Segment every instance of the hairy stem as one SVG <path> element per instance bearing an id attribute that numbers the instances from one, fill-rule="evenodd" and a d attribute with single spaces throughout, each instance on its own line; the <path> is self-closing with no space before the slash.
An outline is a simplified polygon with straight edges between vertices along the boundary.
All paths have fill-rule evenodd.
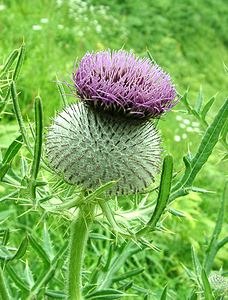
<path id="1" fill-rule="evenodd" d="M 94 212 L 95 204 L 88 203 L 78 208 L 78 213 L 71 225 L 71 236 L 69 250 L 69 255 L 68 278 L 68 300 L 81 300 L 83 299 L 81 291 L 82 283 L 82 268 L 84 256 L 85 249 L 88 237 L 89 229 L 93 221 L 94 217 Z"/>

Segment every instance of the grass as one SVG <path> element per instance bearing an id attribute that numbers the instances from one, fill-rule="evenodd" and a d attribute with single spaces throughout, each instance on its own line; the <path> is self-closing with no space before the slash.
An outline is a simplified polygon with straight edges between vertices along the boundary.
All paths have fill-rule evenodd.
<path id="1" fill-rule="evenodd" d="M 61 106 L 56 85 L 56 72 L 61 80 L 70 82 L 75 60 L 82 57 L 86 51 L 95 51 L 109 48 L 114 49 L 124 48 L 128 50 L 132 49 L 141 56 L 147 56 L 147 47 L 156 61 L 172 76 L 179 91 L 183 94 L 186 88 L 190 87 L 189 98 L 193 106 L 202 85 L 205 102 L 212 96 L 219 93 L 208 118 L 210 122 L 227 95 L 227 77 L 224 67 L 228 60 L 227 47 L 228 43 L 226 29 L 228 25 L 228 7 L 225 0 L 173 1 L 164 0 L 156 2 L 135 0 L 116 1 L 100 0 L 87 2 L 73 1 L 63 1 L 63 5 L 57 5 L 62 1 L 35 1 L 12 1 L 4 1 L 5 9 L 0 10 L 1 23 L 5 25 L 0 27 L 0 59 L 6 58 L 10 51 L 21 44 L 23 39 L 26 44 L 26 57 L 17 86 L 20 93 L 19 97 L 23 115 L 33 119 L 32 104 L 37 92 L 43 98 L 45 125 L 49 124 L 49 119 Z M 161 249 L 159 252 L 147 251 L 134 256 L 122 269 L 123 273 L 136 266 L 144 266 L 145 272 L 135 277 L 135 284 L 146 289 L 153 289 L 156 300 L 168 281 L 170 299 L 186 299 L 187 292 L 192 284 L 187 278 L 183 264 L 191 268 L 191 245 L 195 246 L 201 259 L 205 251 L 205 244 L 213 228 L 223 187 L 225 171 L 227 163 L 220 160 L 224 151 L 220 144 L 215 149 L 207 164 L 197 178 L 196 185 L 216 192 L 211 194 L 190 193 L 186 198 L 181 198 L 174 204 L 174 208 L 186 212 L 187 218 L 168 217 L 164 225 L 175 234 L 156 232 L 154 236 L 154 244 Z M 202 130 L 201 125 L 194 127 L 195 118 L 186 114 L 184 105 L 180 103 L 173 112 L 159 122 L 159 127 L 162 133 L 165 152 L 174 155 L 175 171 L 183 169 L 182 156 L 189 150 L 195 154 Z M 41 241 L 42 231 L 39 225 L 43 216 L 36 212 L 24 215 L 24 210 L 13 205 L 4 205 L 0 213 L 0 222 L 8 218 L 7 226 L 18 229 L 23 233 L 22 224 L 26 224 L 36 230 L 35 234 Z M 67 230 L 66 225 L 59 216 L 50 216 L 46 221 L 53 243 L 56 243 L 56 251 L 62 244 Z M 0 132 L 1 148 L 5 149 L 18 134 L 15 129 L 15 118 L 9 114 L 0 124 Z M 106 256 L 108 252 L 103 242 L 91 240 L 90 253 L 86 262 L 87 267 L 95 263 L 94 251 Z M 227 268 L 226 251 L 222 249 L 215 260 L 214 269 Z M 10 237 L 11 242 L 17 247 L 20 242 L 19 236 L 13 230 Z M 0 195 L 6 193 L 7 189 L 6 185 L 0 185 Z M 181 143 L 174 140 L 175 136 L 181 137 Z M 41 30 L 35 30 L 34 25 L 42 26 Z M 34 266 L 33 273 L 38 273 L 38 266 Z M 31 250 L 31 257 L 36 258 L 35 252 Z M 224 225 L 222 236 L 227 231 Z M 179 124 L 184 124 L 186 128 L 181 128 Z M 200 128 L 198 132 L 193 128 Z M 179 115 L 182 119 L 176 120 Z M 186 133 L 187 139 L 183 138 Z M 191 126 L 192 131 L 188 131 Z"/>

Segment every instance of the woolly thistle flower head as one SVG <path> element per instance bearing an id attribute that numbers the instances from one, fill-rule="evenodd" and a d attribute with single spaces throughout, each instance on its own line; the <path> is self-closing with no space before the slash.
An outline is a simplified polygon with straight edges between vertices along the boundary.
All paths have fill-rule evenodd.
<path id="1" fill-rule="evenodd" d="M 176 98 L 176 91 L 171 81 L 170 76 L 161 69 L 158 65 L 154 64 L 147 58 L 138 58 L 131 52 L 129 53 L 120 49 L 119 51 L 103 51 L 95 53 L 87 53 L 82 59 L 75 73 L 73 73 L 73 80 L 78 95 L 80 99 L 95 107 L 110 111 L 141 118 L 158 117 L 171 108 L 179 101 Z"/>
<path id="2" fill-rule="evenodd" d="M 81 185 L 85 190 L 92 190 L 97 188 L 102 184 L 115 180 L 118 180 L 109 193 L 120 195 L 133 193 L 141 191 L 153 182 L 155 174 L 159 170 L 160 156 L 160 139 L 156 129 L 150 121 L 142 122 L 138 120 L 130 120 L 122 117 L 112 116 L 107 113 L 102 113 L 98 112 L 93 108 L 82 103 L 78 103 L 65 108 L 55 119 L 47 135 L 46 150 L 50 165 L 55 171 L 63 177 L 65 181 L 71 184 Z"/>

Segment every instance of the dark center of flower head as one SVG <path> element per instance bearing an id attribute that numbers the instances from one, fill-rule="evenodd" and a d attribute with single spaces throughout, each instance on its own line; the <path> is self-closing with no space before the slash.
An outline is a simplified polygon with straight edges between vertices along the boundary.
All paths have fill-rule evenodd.
<path id="1" fill-rule="evenodd" d="M 121 50 L 119 51 L 103 51 L 95 53 L 87 53 L 82 59 L 75 73 L 73 73 L 73 79 L 78 95 L 82 100 L 98 109 L 109 111 L 115 113 L 122 114 L 139 118 L 159 117 L 166 111 L 171 109 L 177 102 L 176 97 L 176 91 L 171 81 L 170 76 L 161 69 L 158 65 L 154 64 L 148 59 L 136 58 L 132 52 L 128 53 L 125 51 Z"/>

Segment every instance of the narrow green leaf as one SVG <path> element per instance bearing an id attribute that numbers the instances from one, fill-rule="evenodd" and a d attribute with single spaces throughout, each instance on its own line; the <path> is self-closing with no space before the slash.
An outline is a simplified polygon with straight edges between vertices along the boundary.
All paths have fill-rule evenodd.
<path id="1" fill-rule="evenodd" d="M 12 259 L 13 260 L 18 260 L 25 255 L 27 248 L 28 244 L 28 240 L 27 235 L 22 241 L 17 251 Z"/>
<path id="2" fill-rule="evenodd" d="M 200 89 L 195 105 L 194 110 L 198 113 L 200 112 L 202 105 L 204 97 L 202 87 L 201 85 Z"/>
<path id="3" fill-rule="evenodd" d="M 33 238 L 30 234 L 29 237 L 29 241 L 31 245 L 36 252 L 42 260 L 43 261 L 45 265 L 49 265 L 50 264 L 50 260 L 44 249 L 42 247 L 39 242 L 37 242 L 35 238 Z"/>
<path id="4" fill-rule="evenodd" d="M 197 300 L 198 298 L 198 297 L 195 291 L 194 290 L 188 299 L 189 300 Z"/>
<path id="5" fill-rule="evenodd" d="M 20 149 L 22 145 L 23 141 L 22 135 L 19 136 L 11 143 L 6 152 L 3 159 L 2 163 L 5 164 L 10 163 L 15 156 L 18 152 Z"/>
<path id="6" fill-rule="evenodd" d="M 18 53 L 19 53 L 17 49 L 13 50 L 12 52 L 7 59 L 0 73 L 0 79 L 5 73 L 9 72 L 7 71 L 9 70 L 16 59 L 18 55 Z"/>
<path id="7" fill-rule="evenodd" d="M 191 162 L 188 156 L 184 156 L 183 159 L 183 161 L 185 165 L 185 172 L 183 176 L 181 181 L 177 182 L 172 188 L 172 192 L 176 191 L 177 190 L 182 186 L 183 182 L 185 182 L 188 178 L 191 173 L 192 169 L 191 166 Z"/>
<path id="8" fill-rule="evenodd" d="M 51 241 L 48 229 L 47 228 L 46 222 L 44 222 L 43 230 L 43 234 L 44 248 L 47 254 L 51 261 L 54 257 Z"/>
<path id="9" fill-rule="evenodd" d="M 153 64 L 156 64 L 156 62 L 154 58 L 152 56 L 151 51 L 150 53 L 149 49 L 147 49 L 147 54 L 149 58 Z"/>
<path id="10" fill-rule="evenodd" d="M 133 281 L 130 281 L 125 283 L 119 287 L 119 290 L 123 291 L 127 291 L 129 289 L 133 286 Z"/>
<path id="11" fill-rule="evenodd" d="M 5 269 L 6 267 L 7 272 L 16 286 L 21 290 L 27 292 L 29 291 L 29 288 L 15 272 L 12 267 L 8 264 L 7 263 Z"/>
<path id="12" fill-rule="evenodd" d="M 168 155 L 164 158 L 159 190 L 158 197 L 156 206 L 152 216 L 145 227 L 137 232 L 136 235 L 139 236 L 143 235 L 145 233 L 149 230 L 155 230 L 156 225 L 164 211 L 166 207 L 169 197 L 170 193 L 171 185 L 173 170 L 173 160 L 172 156 Z"/>
<path id="13" fill-rule="evenodd" d="M 228 115 L 228 100 L 227 98 L 224 104 L 221 108 L 211 124 L 208 128 L 203 138 L 196 154 L 193 159 L 191 163 L 192 170 L 187 182 L 190 185 L 193 181 L 197 174 L 208 159 L 211 154 L 214 147 L 218 141 L 220 134 Z"/>
<path id="14" fill-rule="evenodd" d="M 24 270 L 25 276 L 25 280 L 26 278 L 27 283 L 30 288 L 31 289 L 34 284 L 34 281 L 32 272 L 30 268 L 27 260 L 26 259 L 25 272 Z"/>
<path id="15" fill-rule="evenodd" d="M 114 278 L 113 281 L 114 282 L 116 282 L 124 280 L 137 275 L 143 272 L 144 270 L 144 268 L 140 268 L 133 270 L 125 273 Z"/>
<path id="16" fill-rule="evenodd" d="M 23 257 L 27 249 L 28 242 L 27 237 L 25 238 L 24 238 L 20 245 L 15 254 L 10 254 L 10 253 L 6 247 L 1 247 L 0 250 L 0 259 L 3 259 L 5 261 L 19 260 L 22 256 Z"/>
<path id="17" fill-rule="evenodd" d="M 4 164 L 6 165 L 2 165 L 0 168 L 0 180 L 1 182 L 3 178 L 9 169 L 10 168 L 10 164 Z"/>
<path id="18" fill-rule="evenodd" d="M 10 200 L 15 196 L 18 194 L 18 190 L 14 191 L 6 195 L 1 198 L 0 197 L 0 202 L 7 201 L 5 200 Z"/>
<path id="19" fill-rule="evenodd" d="M 209 274 L 211 270 L 213 263 L 215 257 L 218 250 L 219 250 L 217 247 L 218 239 L 222 229 L 223 219 L 224 221 L 225 207 L 225 202 L 227 191 L 227 182 L 224 187 L 223 194 L 221 198 L 221 202 L 217 218 L 215 227 L 211 238 L 208 246 L 206 250 L 206 253 L 204 261 L 204 268 L 207 274 Z"/>
<path id="20" fill-rule="evenodd" d="M 225 124 L 222 130 L 221 134 L 221 138 L 223 142 L 227 145 L 227 140 L 228 126 L 228 118 L 225 122 Z"/>
<path id="21" fill-rule="evenodd" d="M 187 97 L 188 97 L 188 94 L 189 90 L 186 90 L 186 92 L 184 94 L 181 98 L 182 103 L 185 105 L 188 112 L 188 113 L 193 115 L 198 119 L 199 119 L 199 115 L 197 111 L 195 111 L 193 107 L 190 104 Z"/>
<path id="22" fill-rule="evenodd" d="M 194 272 L 195 273 L 198 284 L 201 285 L 200 276 L 201 278 L 201 271 L 202 269 L 197 255 L 195 250 L 193 246 L 192 245 L 191 252 L 192 260 Z"/>
<path id="23" fill-rule="evenodd" d="M 178 210 L 171 208 L 170 207 L 167 211 L 173 215 L 179 217 L 186 217 L 185 213 L 182 212 Z"/>
<path id="24" fill-rule="evenodd" d="M 206 273 L 204 269 L 202 269 L 201 277 L 203 285 L 204 294 L 205 298 L 205 300 L 214 300 L 214 296 L 213 298 L 212 292 L 209 281 L 208 280 Z"/>
<path id="25" fill-rule="evenodd" d="M 68 101 L 66 95 L 65 96 L 65 91 L 62 83 L 60 82 L 59 81 L 57 76 L 56 74 L 57 84 L 56 82 L 57 86 L 62 102 L 64 107 L 66 107 L 68 105 Z"/>
<path id="26" fill-rule="evenodd" d="M 19 51 L 18 59 L 17 62 L 13 76 L 13 80 L 16 81 L 20 72 L 24 59 L 25 49 L 25 44 L 23 43 L 20 48 Z"/>
<path id="27" fill-rule="evenodd" d="M 211 125 L 207 129 L 202 139 L 197 152 L 191 161 L 191 171 L 187 170 L 187 167 L 184 174 L 180 180 L 175 186 L 172 191 L 172 193 L 169 202 L 182 195 L 180 191 L 186 189 L 184 188 L 191 186 L 196 176 L 208 159 L 211 154 L 214 147 L 218 141 L 220 134 L 228 115 L 228 98 L 225 102 L 215 117 Z"/>
<path id="28" fill-rule="evenodd" d="M 104 289 L 106 290 L 102 290 L 91 293 L 85 296 L 85 299 L 104 299 L 102 300 L 109 299 L 118 299 L 126 296 L 126 294 L 118 290 L 112 289 Z"/>
<path id="29" fill-rule="evenodd" d="M 160 300 L 166 300 L 167 298 L 167 286 L 166 286 L 163 291 L 161 295 Z"/>
<path id="30" fill-rule="evenodd" d="M 45 292 L 45 295 L 51 298 L 56 299 L 66 299 L 66 294 L 60 291 L 56 291 L 48 290 Z"/>
<path id="31" fill-rule="evenodd" d="M 36 181 L 39 169 L 41 157 L 42 148 L 42 144 L 43 124 L 43 120 L 42 101 L 41 99 L 38 95 L 35 99 L 35 139 L 34 152 L 32 164 L 31 173 L 31 180 L 30 189 L 32 197 L 34 200 L 36 197 Z"/>
<path id="32" fill-rule="evenodd" d="M 8 291 L 5 280 L 3 272 L 1 266 L 0 267 L 0 299 L 3 300 L 10 300 L 11 298 Z"/>
<path id="33" fill-rule="evenodd" d="M 205 120 L 208 112 L 212 106 L 216 98 L 215 96 L 214 96 L 210 98 L 203 108 L 201 114 L 202 119 Z"/>
<path id="34" fill-rule="evenodd" d="M 22 135 L 24 141 L 30 150 L 31 150 L 31 148 L 26 131 L 24 122 L 22 116 L 18 100 L 18 96 L 17 94 L 15 82 L 12 82 L 11 86 L 10 87 L 12 98 L 14 109 L 18 124 L 19 124 L 20 131 Z"/>
<path id="35" fill-rule="evenodd" d="M 218 240 L 217 247 L 217 252 L 219 250 L 228 243 L 228 236 L 226 236 L 226 237 L 219 241 Z"/>
<path id="36" fill-rule="evenodd" d="M 4 230 L 4 233 L 2 239 L 2 245 L 6 246 L 8 242 L 9 238 L 9 229 L 5 229 L 7 230 Z"/>
<path id="37" fill-rule="evenodd" d="M 102 185 L 93 192 L 88 195 L 88 196 L 83 199 L 83 202 L 92 201 L 103 193 L 107 190 L 109 189 L 116 184 L 116 181 L 111 181 Z"/>

